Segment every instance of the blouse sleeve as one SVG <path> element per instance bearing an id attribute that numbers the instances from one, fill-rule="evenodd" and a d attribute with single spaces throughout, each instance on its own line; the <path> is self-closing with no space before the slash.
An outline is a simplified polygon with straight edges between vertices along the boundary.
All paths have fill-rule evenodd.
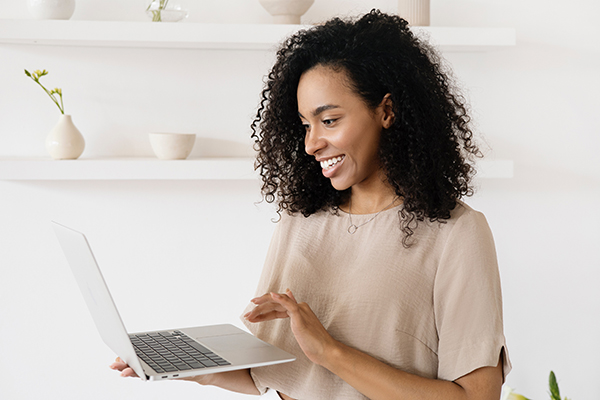
<path id="1" fill-rule="evenodd" d="M 438 351 L 438 378 L 453 381 L 479 368 L 487 366 L 493 367 L 498 364 L 499 356 L 503 354 L 504 377 L 511 369 L 503 332 L 502 297 L 495 247 L 491 231 L 483 214 L 470 209 L 458 218 L 450 233 L 443 251 L 435 278 L 434 297 L 435 320 L 439 338 Z"/>

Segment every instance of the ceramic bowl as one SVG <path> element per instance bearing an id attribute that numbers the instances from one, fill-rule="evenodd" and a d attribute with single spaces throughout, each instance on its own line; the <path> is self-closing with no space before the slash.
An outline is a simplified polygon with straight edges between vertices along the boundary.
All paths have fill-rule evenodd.
<path id="1" fill-rule="evenodd" d="M 75 0 L 28 0 L 27 4 L 29 11 L 34 18 L 39 19 L 51 19 L 66 20 L 70 19 L 74 12 L 76 4 Z"/>
<path id="2" fill-rule="evenodd" d="M 259 2 L 273 17 L 273 22 L 277 24 L 301 24 L 301 16 L 311 7 L 315 0 L 259 0 Z"/>
<path id="3" fill-rule="evenodd" d="M 150 133 L 149 138 L 151 146 L 155 154 L 159 159 L 166 160 L 177 160 L 186 159 L 192 151 L 195 142 L 196 134 L 174 133 Z"/>

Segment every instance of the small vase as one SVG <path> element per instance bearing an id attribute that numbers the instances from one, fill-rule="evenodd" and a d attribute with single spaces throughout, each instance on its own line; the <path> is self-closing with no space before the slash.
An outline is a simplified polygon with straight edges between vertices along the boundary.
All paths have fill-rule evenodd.
<path id="1" fill-rule="evenodd" d="M 166 2 L 163 0 L 154 0 L 146 10 L 146 13 L 150 19 L 154 22 L 177 22 L 187 18 L 188 14 L 187 10 L 182 9 L 180 5 L 169 4 L 165 6 Z"/>
<path id="2" fill-rule="evenodd" d="M 399 16 L 408 21 L 411 26 L 430 26 L 430 0 L 398 0 L 398 12 Z"/>
<path id="3" fill-rule="evenodd" d="M 273 16 L 273 22 L 276 24 L 300 24 L 300 17 L 310 8 L 314 2 L 314 0 L 259 0 L 260 4 Z"/>
<path id="4" fill-rule="evenodd" d="M 75 0 L 27 0 L 28 9 L 32 16 L 37 19 L 53 19 L 66 20 L 70 19 L 74 12 L 75 8 Z"/>
<path id="5" fill-rule="evenodd" d="M 46 148 L 52 158 L 56 160 L 69 159 L 76 159 L 83 153 L 85 146 L 85 142 L 83 137 L 78 129 L 73 123 L 70 115 L 61 115 L 59 121 L 46 138 Z"/>

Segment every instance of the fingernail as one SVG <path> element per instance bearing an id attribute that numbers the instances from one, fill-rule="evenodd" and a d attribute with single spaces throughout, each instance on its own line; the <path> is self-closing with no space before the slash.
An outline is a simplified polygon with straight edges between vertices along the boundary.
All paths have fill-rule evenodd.
<path id="1" fill-rule="evenodd" d="M 249 312 L 245 314 L 244 317 L 244 318 L 248 318 L 248 316 L 252 313 L 250 312 Z"/>
<path id="2" fill-rule="evenodd" d="M 282 296 L 277 293 L 271 293 L 271 295 L 272 297 L 277 299 L 282 298 L 280 297 Z"/>

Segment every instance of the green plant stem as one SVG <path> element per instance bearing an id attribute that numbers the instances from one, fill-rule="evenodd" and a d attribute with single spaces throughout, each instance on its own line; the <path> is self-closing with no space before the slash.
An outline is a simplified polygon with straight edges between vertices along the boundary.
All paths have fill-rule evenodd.
<path id="1" fill-rule="evenodd" d="M 153 2 L 148 6 L 147 11 L 149 10 L 151 11 L 153 16 L 152 21 L 155 22 L 161 22 L 162 20 L 162 12 L 166 7 L 169 1 L 170 0 L 159 0 L 159 5 L 157 10 L 150 10 L 151 5 L 152 6 Z"/>
<path id="2" fill-rule="evenodd" d="M 48 95 L 57 106 L 63 115 L 64 115 L 64 107 L 62 97 L 62 95 L 59 95 L 61 100 L 61 104 L 59 104 L 55 97 L 37 80 L 34 79 L 34 80 Z"/>

